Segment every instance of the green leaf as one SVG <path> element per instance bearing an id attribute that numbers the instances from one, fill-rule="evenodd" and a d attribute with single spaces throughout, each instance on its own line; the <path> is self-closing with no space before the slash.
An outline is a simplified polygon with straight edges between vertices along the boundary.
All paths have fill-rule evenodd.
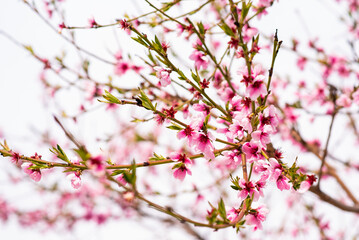
<path id="1" fill-rule="evenodd" d="M 121 101 L 109 92 L 106 90 L 105 89 L 105 94 L 103 94 L 104 99 L 108 101 L 106 102 L 109 103 L 121 104 Z"/>
<path id="2" fill-rule="evenodd" d="M 77 149 L 73 149 L 79 156 L 85 163 L 91 156 L 85 149 L 81 148 Z"/>
<path id="3" fill-rule="evenodd" d="M 226 215 L 226 211 L 224 202 L 222 198 L 221 198 L 219 203 L 218 204 L 218 209 L 219 213 L 223 220 L 226 220 L 227 219 Z"/>
<path id="4" fill-rule="evenodd" d="M 183 128 L 178 125 L 174 124 L 170 126 L 167 126 L 168 129 L 175 130 L 182 130 Z"/>
<path id="5" fill-rule="evenodd" d="M 58 158 L 63 160 L 64 161 L 68 163 L 71 163 L 67 156 L 63 150 L 58 144 L 56 149 L 54 146 L 52 149 L 50 149 L 51 152 L 55 154 Z"/>
<path id="6" fill-rule="evenodd" d="M 205 34 L 205 30 L 203 25 L 202 22 L 201 22 L 197 24 L 200 34 L 203 35 Z"/>
<path id="7" fill-rule="evenodd" d="M 226 35 L 233 37 L 235 36 L 234 32 L 232 30 L 226 23 L 222 22 L 223 23 L 219 24 L 219 27 L 223 30 Z"/>

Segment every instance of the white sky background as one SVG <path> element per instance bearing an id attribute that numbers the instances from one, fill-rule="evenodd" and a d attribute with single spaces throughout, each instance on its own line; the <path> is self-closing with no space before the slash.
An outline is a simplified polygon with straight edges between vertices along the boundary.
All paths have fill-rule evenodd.
<path id="1" fill-rule="evenodd" d="M 35 60 L 28 53 L 0 35 L 0 129 L 6 136 L 9 143 L 16 149 L 21 149 L 24 154 L 32 154 L 35 150 L 44 153 L 49 150 L 39 148 L 32 139 L 35 134 L 32 129 L 43 130 L 50 127 L 53 131 L 59 131 L 52 118 L 52 113 L 43 108 L 43 93 L 41 84 L 38 78 L 42 65 Z M 269 10 L 269 15 L 264 17 L 256 27 L 268 34 L 272 33 L 278 28 L 280 39 L 289 44 L 290 37 L 294 35 L 303 39 L 313 38 L 318 35 L 321 44 L 333 51 L 343 52 L 348 50 L 340 39 L 346 31 L 336 18 L 339 10 L 328 0 L 280 0 L 279 4 Z M 22 43 L 31 44 L 37 52 L 44 57 L 53 55 L 67 45 L 53 32 L 27 7 L 21 1 L 3 0 L 0 3 L 0 31 L 4 31 Z M 67 239 L 108 239 L 117 236 L 119 228 L 122 235 L 134 237 L 131 239 L 152 239 L 148 237 L 153 231 L 134 232 L 135 236 L 130 235 L 135 227 L 135 221 L 130 221 L 125 224 L 122 220 L 120 228 L 113 222 L 104 227 L 99 228 L 94 225 L 79 228 L 74 234 L 44 233 L 23 229 L 13 222 L 4 226 L 0 224 L 0 239 L 25 239 L 30 240 L 39 238 L 48 240 Z M 88 24 L 88 19 L 93 16 L 99 24 L 112 23 L 115 18 L 121 18 L 124 11 L 137 15 L 149 10 L 145 1 L 138 0 L 135 6 L 131 0 L 108 0 L 104 1 L 86 0 L 66 0 L 66 4 L 73 5 L 67 13 L 68 25 L 83 26 Z M 100 30 L 84 30 L 79 41 L 82 46 L 111 60 L 109 52 L 113 53 L 117 51 L 118 47 L 114 31 L 98 29 Z M 287 61 L 283 50 L 277 60 L 275 70 L 284 76 L 287 74 L 293 76 L 293 72 L 297 72 L 295 62 Z M 102 126 L 94 126 L 87 122 L 78 129 L 82 138 L 86 138 L 87 134 L 103 131 Z M 0 174 L 0 196 L 10 189 L 2 186 L 5 177 Z M 172 231 L 168 239 L 183 239 L 180 235 L 176 235 L 176 231 Z M 127 46 L 129 40 L 119 38 L 120 46 Z M 0 168 L 9 167 L 1 158 Z M 300 152 L 287 153 L 292 159 Z M 93 75 L 101 76 L 103 69 L 99 69 Z M 140 51 L 140 46 L 135 43 L 136 51 Z M 74 101 L 69 93 L 68 98 L 69 102 Z M 294 77 L 303 78 L 300 73 Z M 317 129 L 319 134 L 323 129 Z M 6 196 L 13 193 L 6 192 Z M 40 0 L 38 6 L 42 7 Z"/>

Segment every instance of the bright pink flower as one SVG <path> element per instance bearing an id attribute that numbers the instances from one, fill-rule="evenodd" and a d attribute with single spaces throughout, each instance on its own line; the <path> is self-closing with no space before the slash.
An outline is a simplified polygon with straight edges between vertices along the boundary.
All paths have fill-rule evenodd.
<path id="1" fill-rule="evenodd" d="M 264 114 L 261 114 L 259 118 L 260 122 L 260 128 L 262 128 L 266 125 L 268 125 L 272 127 L 272 132 L 275 132 L 279 121 L 276 113 L 276 108 L 272 105 L 271 105 L 265 109 L 263 113 Z"/>
<path id="2" fill-rule="evenodd" d="M 269 211 L 268 210 L 264 205 L 260 206 L 256 209 L 250 209 L 252 210 L 248 212 L 250 213 L 246 216 L 246 223 L 249 225 L 255 225 L 254 227 L 254 231 L 256 231 L 258 229 L 262 229 L 262 222 L 266 219 L 266 215 L 267 215 Z"/>
<path id="3" fill-rule="evenodd" d="M 166 69 L 158 66 L 155 66 L 154 69 L 156 72 L 156 77 L 159 78 L 159 85 L 165 87 L 171 84 L 171 80 L 170 75 L 171 71 L 170 69 Z"/>
<path id="4" fill-rule="evenodd" d="M 93 170 L 95 175 L 97 176 L 101 176 L 105 173 L 105 169 L 104 160 L 103 156 L 99 155 L 95 157 L 91 157 L 87 162 L 89 168 Z"/>
<path id="5" fill-rule="evenodd" d="M 300 70 L 304 70 L 305 66 L 307 62 L 307 58 L 303 57 L 299 57 L 299 59 L 297 61 L 297 65 Z"/>
<path id="6" fill-rule="evenodd" d="M 242 150 L 246 155 L 248 163 L 252 163 L 253 161 L 258 160 L 263 158 L 261 154 L 261 150 L 262 150 L 260 146 L 261 144 L 257 142 L 251 141 L 252 142 L 247 142 L 242 146 Z"/>
<path id="7" fill-rule="evenodd" d="M 93 28 L 98 26 L 98 25 L 94 18 L 93 17 L 89 19 L 89 24 L 90 28 Z"/>
<path id="8" fill-rule="evenodd" d="M 125 74 L 129 69 L 130 71 L 131 66 L 130 64 L 124 61 L 120 61 L 116 63 L 115 70 L 115 74 L 116 74 L 120 76 Z"/>
<path id="9" fill-rule="evenodd" d="M 204 59 L 203 60 L 204 54 L 196 50 L 190 55 L 190 59 L 194 61 L 195 61 L 195 66 L 198 70 L 202 67 L 203 69 L 207 69 L 208 65 L 208 61 Z"/>
<path id="10" fill-rule="evenodd" d="M 39 182 L 41 179 L 41 173 L 39 169 L 30 169 L 30 167 L 34 166 L 33 164 L 29 162 L 26 162 L 21 165 L 22 169 L 23 167 L 24 172 L 30 176 L 30 178 L 36 182 Z"/>
<path id="11" fill-rule="evenodd" d="M 192 160 L 187 157 L 186 154 L 175 153 L 171 153 L 170 156 L 170 158 L 173 160 L 177 160 L 175 161 L 181 162 L 187 165 L 191 165 L 192 164 Z"/>
<path id="12" fill-rule="evenodd" d="M 180 139 L 185 138 L 187 138 L 189 145 L 192 145 L 193 138 L 197 135 L 197 132 L 193 131 L 195 130 L 193 129 L 189 126 L 187 126 L 187 127 L 181 130 L 177 133 L 177 137 Z"/>
<path id="13" fill-rule="evenodd" d="M 267 93 L 266 85 L 265 85 L 263 81 L 259 80 L 257 80 L 255 81 L 247 87 L 247 91 L 246 91 L 249 95 L 249 97 L 253 99 L 257 99 L 259 96 L 264 97 Z"/>
<path id="14" fill-rule="evenodd" d="M 212 159 L 212 161 L 215 157 L 214 152 L 214 147 L 212 143 L 213 140 L 215 139 L 209 131 L 207 134 L 201 133 L 197 134 L 193 140 L 193 144 L 195 145 L 195 149 L 200 152 L 203 153 L 205 159 L 209 160 Z"/>
<path id="15" fill-rule="evenodd" d="M 121 174 L 116 178 L 116 182 L 117 181 L 121 184 L 125 186 L 127 183 L 127 181 L 125 179 L 123 174 Z"/>
<path id="16" fill-rule="evenodd" d="M 257 201 L 260 195 L 258 191 L 256 189 L 256 185 L 251 181 L 247 182 L 243 179 L 240 179 L 238 183 L 241 188 L 242 189 L 238 192 L 238 196 L 241 200 L 241 201 L 247 198 L 247 196 L 252 197 L 253 195 L 253 201 Z"/>
<path id="17" fill-rule="evenodd" d="M 11 151 L 11 162 L 17 165 L 21 165 L 22 163 L 20 159 L 20 154 L 17 153 L 13 151 Z"/>
<path id="18" fill-rule="evenodd" d="M 299 193 L 303 193 L 307 191 L 313 184 L 316 180 L 316 177 L 313 175 L 307 175 L 307 179 L 301 183 L 300 188 L 298 190 Z"/>
<path id="19" fill-rule="evenodd" d="M 173 173 L 174 177 L 182 181 L 183 181 L 186 175 L 187 174 L 192 175 L 192 173 L 184 164 L 178 168 L 177 167 Z"/>

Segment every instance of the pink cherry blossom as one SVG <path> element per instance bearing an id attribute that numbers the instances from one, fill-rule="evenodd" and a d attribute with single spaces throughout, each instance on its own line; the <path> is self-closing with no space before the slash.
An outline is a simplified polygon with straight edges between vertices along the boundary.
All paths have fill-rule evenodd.
<path id="1" fill-rule="evenodd" d="M 247 198 L 248 196 L 251 197 L 253 196 L 253 201 L 257 201 L 260 195 L 261 194 L 257 191 L 256 186 L 252 181 L 247 182 L 243 179 L 241 179 L 238 181 L 238 185 L 242 188 L 241 189 L 238 193 L 238 197 L 239 197 L 241 201 Z"/>
<path id="2" fill-rule="evenodd" d="M 190 55 L 190 59 L 194 61 L 195 61 L 195 66 L 198 70 L 199 69 L 202 67 L 203 69 L 207 69 L 208 65 L 208 61 L 204 59 L 203 60 L 204 54 L 196 50 Z"/>
<path id="3" fill-rule="evenodd" d="M 276 182 L 277 184 L 277 188 L 281 190 L 281 191 L 285 190 L 289 190 L 290 189 L 289 180 L 288 178 L 282 175 L 281 175 L 277 178 Z"/>
<path id="4" fill-rule="evenodd" d="M 41 173 L 39 169 L 31 169 L 29 168 L 35 165 L 29 162 L 26 162 L 21 165 L 21 166 L 24 172 L 30 176 L 30 178 L 36 182 L 39 182 L 41 179 Z"/>
<path id="5" fill-rule="evenodd" d="M 183 165 L 180 167 L 175 169 L 175 171 L 173 173 L 174 177 L 182 181 L 183 181 L 186 175 L 187 174 L 192 175 L 192 172 L 184 165 Z"/>
<path id="6" fill-rule="evenodd" d="M 346 107 L 350 107 L 351 105 L 351 100 L 346 94 L 342 94 L 342 96 L 341 94 L 337 100 L 336 99 L 336 104 L 339 106 Z"/>
<path id="7" fill-rule="evenodd" d="M 195 145 L 195 149 L 200 152 L 203 153 L 205 159 L 209 160 L 212 159 L 212 161 L 215 157 L 214 152 L 214 147 L 212 143 L 212 142 L 215 138 L 213 136 L 210 132 L 206 133 L 208 134 L 200 133 L 193 139 L 193 144 Z"/>
<path id="8" fill-rule="evenodd" d="M 69 180 L 70 179 L 72 187 L 75 189 L 79 189 L 81 187 L 82 183 L 81 178 L 79 173 L 73 172 L 74 173 L 70 173 L 68 176 Z"/>
<path id="9" fill-rule="evenodd" d="M 262 222 L 265 221 L 267 215 L 269 211 L 268 210 L 265 206 L 262 205 L 255 209 L 252 209 L 246 217 L 246 223 L 250 225 L 254 225 L 254 231 L 259 230 L 257 229 L 262 229 Z"/>
<path id="10" fill-rule="evenodd" d="M 171 84 L 171 80 L 170 75 L 171 71 L 170 69 L 166 69 L 158 66 L 155 66 L 154 69 L 156 72 L 156 77 L 159 78 L 159 85 L 165 87 Z"/>
<path id="11" fill-rule="evenodd" d="M 230 222 L 234 223 L 238 221 L 239 219 L 239 214 L 241 210 L 242 209 L 238 208 L 240 209 L 232 208 L 228 211 L 227 212 L 227 219 L 231 221 Z"/>
<path id="12" fill-rule="evenodd" d="M 260 146 L 261 144 L 258 142 L 250 141 L 252 142 L 246 142 L 242 147 L 243 152 L 246 154 L 247 160 L 250 164 L 251 163 L 256 160 L 262 159 L 263 158 L 261 154 L 261 150 L 262 150 Z"/>

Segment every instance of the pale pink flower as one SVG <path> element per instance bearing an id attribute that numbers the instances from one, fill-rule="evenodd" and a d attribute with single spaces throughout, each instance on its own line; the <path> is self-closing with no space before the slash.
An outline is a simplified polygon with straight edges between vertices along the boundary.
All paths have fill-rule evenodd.
<path id="1" fill-rule="evenodd" d="M 351 100 L 346 94 L 342 94 L 342 96 L 341 94 L 337 100 L 336 99 L 336 104 L 339 106 L 346 107 L 350 107 L 351 105 Z"/>
<path id="2" fill-rule="evenodd" d="M 254 231 L 256 231 L 258 229 L 262 229 L 262 222 L 266 219 L 266 215 L 267 215 L 269 211 L 268 210 L 264 205 L 260 206 L 256 209 L 252 209 L 246 217 L 246 223 L 249 225 L 254 225 Z"/>
<path id="3" fill-rule="evenodd" d="M 33 164 L 29 162 L 26 162 L 21 165 L 22 169 L 23 167 L 24 172 L 30 176 L 30 178 L 36 182 L 39 182 L 41 179 L 41 173 L 39 169 L 31 169 L 29 168 L 33 166 Z"/>
<path id="4" fill-rule="evenodd" d="M 238 221 L 239 219 L 239 214 L 241 210 L 240 208 L 237 209 L 233 208 L 231 209 L 228 211 L 227 211 L 226 215 L 228 220 L 230 220 L 230 222 L 234 223 Z"/>
<path id="5" fill-rule="evenodd" d="M 355 90 L 357 91 L 352 94 L 353 99 L 353 103 L 357 104 L 358 106 L 359 104 L 359 89 L 357 90 Z"/>
<path id="6" fill-rule="evenodd" d="M 158 66 L 155 66 L 154 69 L 156 72 L 156 77 L 159 78 L 159 85 L 165 87 L 171 84 L 171 80 L 170 75 L 171 71 L 170 69 L 166 69 Z"/>
<path id="7" fill-rule="evenodd" d="M 75 189 L 79 189 L 81 187 L 82 183 L 81 178 L 79 173 L 72 172 L 74 173 L 70 173 L 68 176 L 69 180 L 70 179 L 72 187 Z"/>
<path id="8" fill-rule="evenodd" d="M 266 144 L 270 143 L 270 133 L 272 133 L 272 127 L 268 125 L 265 125 L 263 128 L 255 131 L 251 134 L 253 140 L 260 143 L 262 148 L 266 148 Z"/>
<path id="9" fill-rule="evenodd" d="M 288 178 L 282 175 L 281 175 L 277 178 L 276 182 L 277 184 L 277 188 L 281 190 L 281 191 L 285 190 L 289 190 L 290 189 L 289 180 Z"/>

